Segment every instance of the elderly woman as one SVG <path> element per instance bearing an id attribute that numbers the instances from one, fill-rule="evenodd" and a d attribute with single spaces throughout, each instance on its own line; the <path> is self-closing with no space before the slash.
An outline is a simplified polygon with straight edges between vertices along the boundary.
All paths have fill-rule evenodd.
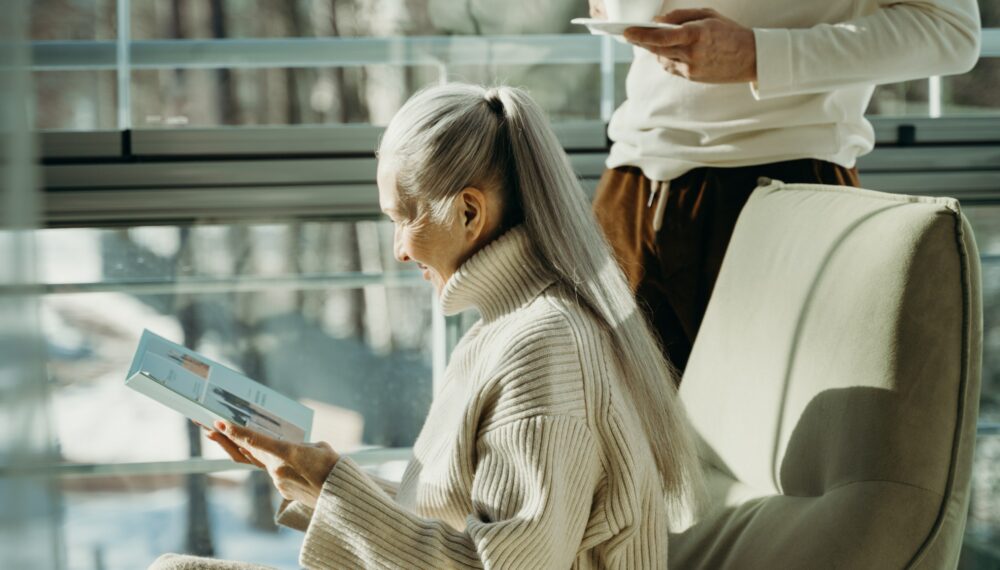
<path id="1" fill-rule="evenodd" d="M 674 389 L 673 375 L 593 219 L 586 197 L 540 108 L 522 90 L 451 84 L 421 91 L 400 110 L 387 129 L 379 149 L 378 182 L 381 208 L 395 225 L 395 254 L 401 261 L 414 261 L 436 288 L 446 315 L 476 308 L 482 317 L 458 343 L 413 452 L 414 456 L 398 487 L 372 477 L 326 444 L 289 444 L 220 421 L 209 436 L 238 461 L 266 468 L 285 500 L 276 518 L 280 523 L 306 531 L 299 562 L 307 568 L 665 568 L 669 517 L 695 503 L 700 483 L 695 450 Z M 169 555 L 156 562 L 161 567 L 246 567 L 236 563 Z"/>

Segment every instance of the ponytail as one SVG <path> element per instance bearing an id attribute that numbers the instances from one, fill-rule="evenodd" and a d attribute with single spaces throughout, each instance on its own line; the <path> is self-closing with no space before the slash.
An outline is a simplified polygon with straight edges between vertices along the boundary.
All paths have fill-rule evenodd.
<path id="1" fill-rule="evenodd" d="M 424 89 L 408 101 L 388 126 L 378 154 L 407 164 L 397 170 L 397 187 L 410 198 L 431 204 L 447 200 L 469 184 L 504 192 L 505 220 L 522 223 L 538 254 L 552 270 L 557 279 L 571 289 L 580 303 L 593 313 L 611 338 L 624 385 L 649 444 L 672 515 L 684 515 L 699 507 L 702 501 L 701 470 L 689 425 L 676 391 L 675 372 L 666 359 L 591 212 L 589 201 L 543 112 L 524 90 L 507 87 L 483 88 L 469 85 L 452 84 Z"/>

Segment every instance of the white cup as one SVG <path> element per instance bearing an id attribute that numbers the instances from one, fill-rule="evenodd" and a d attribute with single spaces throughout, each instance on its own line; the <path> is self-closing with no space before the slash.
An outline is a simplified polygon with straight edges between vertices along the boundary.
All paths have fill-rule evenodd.
<path id="1" fill-rule="evenodd" d="M 614 22 L 645 22 L 652 21 L 653 17 L 660 14 L 662 4 L 662 0 L 603 0 L 605 13 L 609 21 Z"/>

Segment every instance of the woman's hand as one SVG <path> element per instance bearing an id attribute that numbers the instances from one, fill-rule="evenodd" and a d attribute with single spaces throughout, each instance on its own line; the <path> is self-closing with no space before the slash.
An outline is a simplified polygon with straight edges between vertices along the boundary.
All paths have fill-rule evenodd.
<path id="1" fill-rule="evenodd" d="M 280 494 L 286 499 L 301 502 L 314 508 L 327 477 L 339 459 L 339 455 L 325 442 L 313 444 L 295 444 L 272 438 L 258 432 L 226 422 L 218 421 L 214 424 L 217 431 L 208 430 L 207 437 L 221 446 L 234 461 L 254 465 L 267 471 Z"/>
<path id="2" fill-rule="evenodd" d="M 756 45 L 753 30 L 723 16 L 714 9 L 678 9 L 653 19 L 658 22 L 680 25 L 675 29 L 627 28 L 624 35 L 626 40 L 653 53 L 666 71 L 691 80 L 706 83 L 732 83 L 757 81 Z"/>

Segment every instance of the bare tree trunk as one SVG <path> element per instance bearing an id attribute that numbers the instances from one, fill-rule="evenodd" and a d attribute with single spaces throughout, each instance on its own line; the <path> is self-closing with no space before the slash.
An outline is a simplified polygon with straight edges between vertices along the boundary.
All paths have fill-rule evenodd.
<path id="1" fill-rule="evenodd" d="M 251 473 L 248 481 L 251 501 L 251 525 L 256 529 L 271 532 L 277 532 L 277 527 L 274 521 L 273 485 L 268 475 L 262 471 L 256 470 Z M 246 333 L 247 347 L 243 355 L 242 366 L 246 375 L 265 384 L 266 373 L 263 363 L 263 355 L 257 347 L 255 341 L 257 325 L 253 324 L 244 329 L 241 327 L 240 333 Z"/>
<path id="2" fill-rule="evenodd" d="M 360 80 L 352 82 L 348 80 L 345 68 L 336 66 L 333 70 L 333 79 L 337 94 L 340 100 L 339 111 L 339 123 L 345 123 L 367 121 L 369 112 L 361 96 L 365 89 L 364 82 L 364 68 L 359 68 Z M 340 37 L 341 33 L 337 18 L 336 0 L 330 0 L 330 16 L 329 23 L 331 35 Z"/>
<path id="3" fill-rule="evenodd" d="M 225 125 L 238 125 L 242 123 L 231 69 L 220 69 L 215 72 L 218 83 L 216 90 L 217 111 L 221 123 Z M 225 6 L 222 0 L 210 0 L 211 23 L 212 37 L 217 38 L 228 38 L 227 31 Z"/>
<path id="4" fill-rule="evenodd" d="M 363 288 L 364 310 L 366 329 L 366 340 L 376 354 L 386 355 L 392 352 L 393 346 L 392 323 L 389 313 L 387 288 L 383 285 L 368 285 Z M 383 269 L 380 248 L 378 229 L 374 221 L 360 221 L 355 223 L 360 266 L 361 270 L 366 273 L 382 273 Z"/>
<path id="5" fill-rule="evenodd" d="M 259 322 L 256 310 L 257 304 L 253 293 L 233 293 L 231 305 L 233 312 L 236 346 L 242 347 L 239 358 L 241 367 L 246 375 L 263 384 L 268 384 L 263 354 L 258 346 Z M 248 480 L 251 505 L 251 525 L 258 530 L 276 532 L 278 528 L 274 522 L 273 487 L 268 475 L 261 471 L 253 471 Z M 243 225 L 231 227 L 229 248 L 235 253 L 233 276 L 243 275 L 252 270 L 255 259 L 255 249 L 249 228 Z M 244 299 L 240 295 L 251 296 Z"/>
<path id="6" fill-rule="evenodd" d="M 183 19 L 183 14 L 185 10 L 185 0 L 171 0 L 171 6 L 169 28 L 171 38 L 178 39 L 182 39 L 186 37 Z M 183 69 L 176 69 L 175 73 L 182 77 L 184 71 Z"/>
<path id="7" fill-rule="evenodd" d="M 326 274 L 331 270 L 330 233 L 331 224 L 325 223 L 300 226 L 301 237 L 296 250 L 289 253 L 296 256 L 297 263 L 293 266 L 303 272 L 308 273 Z M 296 305 L 297 309 L 303 317 L 303 321 L 312 324 L 320 324 L 325 313 L 328 291 L 324 289 L 313 289 L 306 291 L 300 290 Z"/>
<path id="8" fill-rule="evenodd" d="M 283 69 L 287 96 L 286 101 L 286 116 L 287 124 L 302 124 L 305 119 L 305 112 L 309 107 L 303 104 L 297 79 L 296 72 L 304 74 L 309 70 L 293 68 Z M 281 3 L 282 9 L 282 15 L 288 29 L 293 37 L 303 37 L 304 24 L 299 13 L 297 3 L 291 2 Z"/>
<path id="9" fill-rule="evenodd" d="M 303 266 L 303 253 L 306 249 L 307 235 L 301 221 L 293 220 L 287 225 L 288 238 L 286 244 L 287 249 L 285 256 L 287 263 L 287 273 L 291 275 L 300 275 L 305 271 L 310 271 Z M 293 304 L 294 310 L 305 317 L 305 312 L 307 301 L 306 291 L 297 288 L 294 292 Z"/>
<path id="10" fill-rule="evenodd" d="M 187 515 L 186 552 L 200 556 L 213 556 L 214 550 L 208 512 L 207 490 L 208 482 L 206 474 L 191 474 L 186 477 L 186 488 L 189 497 Z M 186 295 L 180 295 L 177 300 L 177 316 L 183 332 L 183 342 L 186 347 L 196 350 L 204 332 L 198 319 L 197 310 L 193 297 Z M 180 245 L 178 251 L 176 268 L 194 266 L 189 261 L 194 254 L 192 250 L 191 229 L 186 227 L 180 230 Z M 191 422 L 185 420 L 189 445 L 189 456 L 193 458 L 202 456 L 200 429 Z"/>
<path id="11" fill-rule="evenodd" d="M 352 322 L 352 329 L 355 335 L 363 337 L 365 329 L 365 299 L 363 289 L 351 289 L 349 293 L 352 297 L 350 318 Z M 344 249 L 347 256 L 349 267 L 351 271 L 359 271 L 361 267 L 360 249 L 357 239 L 357 233 L 352 223 L 344 241 Z"/>

